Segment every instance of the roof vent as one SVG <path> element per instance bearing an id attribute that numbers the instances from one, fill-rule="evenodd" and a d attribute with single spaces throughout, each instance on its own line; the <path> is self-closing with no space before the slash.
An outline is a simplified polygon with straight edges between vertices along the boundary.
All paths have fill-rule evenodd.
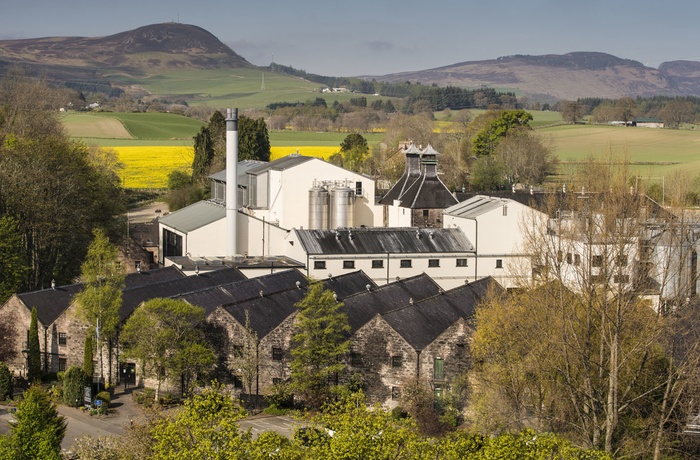
<path id="1" fill-rule="evenodd" d="M 197 265 L 195 265 L 194 271 L 197 276 L 199 275 L 199 266 Z"/>
<path id="2" fill-rule="evenodd" d="M 413 302 L 413 298 L 410 298 L 409 300 L 409 304 L 412 305 L 413 305 L 414 301 Z"/>
<path id="3" fill-rule="evenodd" d="M 265 297 L 264 296 L 263 290 L 260 290 L 259 292 L 259 296 L 261 297 Z"/>
<path id="4" fill-rule="evenodd" d="M 351 230 L 350 232 L 349 230 L 348 235 L 348 236 L 350 240 L 354 239 L 354 236 Z"/>
<path id="5" fill-rule="evenodd" d="M 55 279 L 52 279 L 51 282 L 51 289 L 56 289 L 56 284 Z"/>
<path id="6" fill-rule="evenodd" d="M 430 239 L 434 239 L 434 232 L 430 231 L 432 232 L 429 232 L 429 235 Z"/>
<path id="7" fill-rule="evenodd" d="M 416 233 L 416 237 L 417 239 L 421 239 L 421 236 L 420 231 L 417 230 Z"/>
<path id="8" fill-rule="evenodd" d="M 334 291 L 333 296 L 333 297 L 336 302 L 338 301 L 338 297 L 336 293 Z"/>
<path id="9" fill-rule="evenodd" d="M 301 284 L 300 281 L 297 280 L 295 284 L 297 289 L 300 289 Z"/>
<path id="10" fill-rule="evenodd" d="M 332 279 L 332 274 L 330 273 L 328 273 L 328 278 L 331 279 Z"/>
<path id="11" fill-rule="evenodd" d="M 369 284 L 366 285 L 366 289 L 369 293 L 371 290 L 371 285 Z"/>

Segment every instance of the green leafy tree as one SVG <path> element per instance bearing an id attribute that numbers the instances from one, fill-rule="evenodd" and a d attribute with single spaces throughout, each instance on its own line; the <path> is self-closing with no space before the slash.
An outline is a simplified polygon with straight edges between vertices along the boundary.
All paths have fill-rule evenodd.
<path id="1" fill-rule="evenodd" d="M 89 376 L 80 368 L 76 366 L 72 366 L 63 374 L 63 403 L 71 407 L 81 407 L 83 400 L 84 387 L 90 383 Z"/>
<path id="2" fill-rule="evenodd" d="M 369 154 L 369 147 L 366 139 L 358 133 L 350 133 L 343 141 L 340 145 L 340 153 L 342 157 L 342 166 L 350 170 L 357 172 L 361 170 Z"/>
<path id="3" fill-rule="evenodd" d="M 511 130 L 518 128 L 523 128 L 530 129 L 528 124 L 533 118 L 530 113 L 523 110 L 505 110 L 498 112 L 488 112 L 483 116 L 487 119 L 490 119 L 481 130 L 474 135 L 472 139 L 472 149 L 474 154 L 478 156 L 489 155 L 494 152 L 497 145 Z"/>
<path id="4" fill-rule="evenodd" d="M 8 215 L 0 216 L 0 271 L 3 275 L 0 279 L 0 305 L 4 303 L 12 294 L 18 292 L 25 283 L 25 279 L 28 269 L 26 258 L 22 251 L 23 247 L 19 224 L 18 220 Z"/>
<path id="5" fill-rule="evenodd" d="M 238 121 L 238 135 L 239 147 L 238 152 L 239 160 L 243 160 L 248 159 L 252 160 L 269 161 L 271 152 L 268 130 L 263 118 L 254 119 L 241 115 Z"/>
<path id="6" fill-rule="evenodd" d="M 497 190 L 503 188 L 506 183 L 506 168 L 502 159 L 495 155 L 481 156 L 472 166 L 470 181 L 473 186 L 476 190 Z"/>
<path id="7" fill-rule="evenodd" d="M 101 358 L 102 345 L 107 344 L 108 352 L 108 382 L 112 384 L 113 371 L 112 356 L 113 345 L 118 333 L 120 322 L 119 310 L 122 304 L 122 291 L 124 287 L 125 272 L 118 258 L 118 248 L 110 242 L 105 232 L 100 229 L 95 229 L 93 241 L 89 247 L 87 256 L 82 266 L 81 279 L 84 285 L 84 289 L 76 295 L 75 299 L 78 305 L 78 315 L 89 327 L 97 333 L 95 344 Z"/>
<path id="8" fill-rule="evenodd" d="M 18 404 L 15 416 L 16 422 L 11 423 L 10 446 L 12 454 L 11 458 L 19 460 L 48 459 L 62 459 L 61 445 L 66 429 L 66 419 L 59 415 L 49 396 L 40 385 L 32 385 L 25 393 L 22 401 Z"/>
<path id="9" fill-rule="evenodd" d="M 30 381 L 38 380 L 41 376 L 41 354 L 39 338 L 37 313 L 36 308 L 32 307 L 31 316 L 28 343 L 28 372 L 27 376 Z"/>
<path id="10" fill-rule="evenodd" d="M 215 359 L 212 351 L 206 346 L 201 327 L 204 321 L 204 309 L 181 300 L 155 298 L 139 306 L 126 322 L 120 336 L 122 342 L 123 356 L 137 360 L 140 364 L 144 375 L 154 377 L 157 381 L 155 400 L 159 399 L 161 384 L 167 378 L 180 377 L 182 372 L 201 373 L 207 371 Z M 193 351 L 192 346 L 198 343 L 204 347 Z"/>
<path id="11" fill-rule="evenodd" d="M 583 106 L 579 102 L 575 101 L 562 101 L 562 108 L 561 112 L 562 118 L 566 123 L 574 124 L 583 119 L 584 111 Z"/>
<path id="12" fill-rule="evenodd" d="M 13 378 L 12 373 L 4 362 L 0 362 L 0 401 L 7 400 L 7 401 L 12 400 L 13 394 Z"/>
<path id="13" fill-rule="evenodd" d="M 100 151 L 69 139 L 52 107 L 55 97 L 47 83 L 24 76 L 6 75 L 0 82 L 0 191 L 0 215 L 12 217 L 27 267 L 20 291 L 31 291 L 49 287 L 53 278 L 59 284 L 72 282 L 80 273 L 80 263 L 84 259 L 92 237 L 91 230 L 97 227 L 105 228 L 113 235 L 123 233 L 124 194 L 118 172 Z"/>
<path id="14" fill-rule="evenodd" d="M 183 409 L 173 416 L 162 419 L 153 426 L 151 433 L 155 441 L 152 450 L 155 458 L 162 459 L 228 459 L 247 458 L 252 440 L 251 431 L 240 431 L 239 422 L 246 414 L 239 404 L 218 385 L 194 396 L 186 401 Z"/>
<path id="15" fill-rule="evenodd" d="M 344 370 L 346 366 L 342 358 L 348 352 L 350 343 L 348 337 L 350 329 L 346 315 L 341 311 L 342 303 L 336 301 L 332 291 L 324 289 L 321 283 L 311 285 L 307 294 L 296 306 L 300 310 L 294 321 L 294 327 L 291 368 L 291 375 L 294 388 L 300 392 L 309 407 L 320 407 L 330 395 L 332 387 L 336 384 L 339 376 Z"/>

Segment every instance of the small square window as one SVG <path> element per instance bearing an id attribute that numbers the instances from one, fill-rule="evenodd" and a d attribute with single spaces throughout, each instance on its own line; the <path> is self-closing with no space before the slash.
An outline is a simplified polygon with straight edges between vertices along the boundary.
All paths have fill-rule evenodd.
<path id="1" fill-rule="evenodd" d="M 603 256 L 601 255 L 593 255 L 591 259 L 591 266 L 594 267 L 602 267 L 603 265 Z"/>
<path id="2" fill-rule="evenodd" d="M 576 266 L 580 266 L 581 262 L 581 258 L 580 254 L 575 254 L 574 257 L 574 265 Z"/>
<path id="3" fill-rule="evenodd" d="M 429 217 L 429 210 L 425 209 L 423 211 L 423 217 Z"/>
<path id="4" fill-rule="evenodd" d="M 502 259 L 496 259 L 496 268 L 498 269 L 502 269 L 503 267 L 503 263 Z"/>
<path id="5" fill-rule="evenodd" d="M 66 345 L 67 343 L 67 333 L 63 332 L 59 332 L 58 337 L 58 341 L 59 345 Z"/>
<path id="6" fill-rule="evenodd" d="M 243 387 L 243 383 L 242 379 L 238 376 L 234 375 L 233 378 L 233 384 L 234 388 L 238 389 L 242 389 Z"/>
<path id="7" fill-rule="evenodd" d="M 380 260 L 372 260 L 372 268 L 375 269 L 379 269 L 384 268 L 384 260 Z"/>
<path id="8" fill-rule="evenodd" d="M 283 357 L 282 348 L 274 347 L 273 347 L 272 350 L 272 360 L 275 361 L 282 361 L 282 355 Z"/>
<path id="9" fill-rule="evenodd" d="M 468 266 L 467 259 L 456 259 L 456 267 L 466 267 Z"/>
<path id="10" fill-rule="evenodd" d="M 617 260 L 617 266 L 619 267 L 623 267 L 627 265 L 628 261 L 627 256 L 625 255 L 618 255 Z"/>
<path id="11" fill-rule="evenodd" d="M 408 259 L 402 259 L 400 262 L 400 267 L 403 268 L 411 268 L 412 266 L 412 260 Z"/>
<path id="12" fill-rule="evenodd" d="M 394 368 L 398 368 L 402 367 L 402 356 L 400 355 L 396 355 L 391 357 L 391 367 Z"/>
<path id="13" fill-rule="evenodd" d="M 573 257 L 572 253 L 567 253 L 566 256 L 566 263 L 570 265 L 573 263 Z"/>
<path id="14" fill-rule="evenodd" d="M 63 372 L 66 370 L 67 366 L 67 359 L 65 358 L 59 358 L 58 361 L 59 372 Z"/>
<path id="15" fill-rule="evenodd" d="M 343 268 L 346 269 L 354 269 L 355 267 L 355 261 L 353 260 L 347 260 L 343 261 Z"/>
<path id="16" fill-rule="evenodd" d="M 326 261 L 314 261 L 314 269 L 317 270 L 319 269 L 324 270 L 326 269 Z"/>
<path id="17" fill-rule="evenodd" d="M 429 259 L 428 263 L 428 267 L 440 267 L 440 260 L 438 259 Z"/>
<path id="18" fill-rule="evenodd" d="M 613 278 L 615 283 L 624 284 L 628 284 L 629 282 L 629 275 L 625 274 L 621 275 L 614 275 L 614 277 Z"/>

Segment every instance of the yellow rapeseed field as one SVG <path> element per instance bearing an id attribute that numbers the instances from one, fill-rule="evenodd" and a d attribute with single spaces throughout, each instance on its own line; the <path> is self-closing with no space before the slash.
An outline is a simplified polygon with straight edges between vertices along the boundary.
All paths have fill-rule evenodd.
<path id="1" fill-rule="evenodd" d="M 166 188 L 168 175 L 172 170 L 182 170 L 190 172 L 194 154 L 193 147 L 187 146 L 122 146 L 118 147 L 109 147 L 116 151 L 120 162 L 125 166 L 122 172 L 122 183 L 124 188 Z"/>
<path id="2" fill-rule="evenodd" d="M 187 146 L 118 146 L 109 148 L 116 150 L 120 162 L 125 166 L 121 174 L 123 187 L 132 189 L 151 188 L 166 188 L 168 175 L 172 170 L 181 170 L 190 172 L 194 154 L 193 147 Z M 273 146 L 271 150 L 271 161 L 295 153 L 327 159 L 340 149 L 336 146 Z"/>

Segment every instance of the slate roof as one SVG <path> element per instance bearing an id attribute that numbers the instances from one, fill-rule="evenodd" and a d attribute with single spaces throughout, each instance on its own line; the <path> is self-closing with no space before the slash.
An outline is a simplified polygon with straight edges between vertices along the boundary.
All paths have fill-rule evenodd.
<path id="1" fill-rule="evenodd" d="M 183 233 L 188 233 L 222 219 L 226 218 L 226 210 L 224 206 L 215 202 L 203 200 L 181 209 L 160 218 L 160 223 Z"/>
<path id="2" fill-rule="evenodd" d="M 207 287 L 201 290 L 175 295 L 174 297 L 204 308 L 206 316 L 210 314 L 219 306 L 242 302 L 260 297 L 260 293 L 269 296 L 287 290 L 295 288 L 298 281 L 300 287 L 306 287 L 309 283 L 303 274 L 297 270 L 286 270 L 280 272 L 220 285 Z"/>
<path id="3" fill-rule="evenodd" d="M 361 270 L 358 271 L 347 273 L 322 280 L 325 289 L 333 290 L 340 301 L 349 296 L 366 290 L 369 285 L 370 289 L 377 287 L 377 284 Z"/>
<path id="4" fill-rule="evenodd" d="M 82 282 L 70 285 L 58 286 L 54 289 L 48 289 L 19 294 L 16 295 L 29 310 L 33 308 L 37 308 L 37 319 L 42 325 L 47 326 L 51 324 L 72 304 L 74 296 L 84 288 Z M 151 283 L 156 283 L 185 278 L 187 276 L 175 267 L 168 267 L 154 270 L 151 270 L 128 274 L 125 278 L 125 283 L 126 289 L 133 288 Z"/>
<path id="5" fill-rule="evenodd" d="M 407 305 L 413 300 L 415 302 L 438 294 L 442 290 L 427 274 L 420 274 L 361 292 L 343 299 L 343 311 L 347 314 L 349 324 L 353 333 L 378 314 L 382 314 Z"/>
<path id="6" fill-rule="evenodd" d="M 300 243 L 307 254 L 315 255 L 368 254 L 388 254 L 461 253 L 474 252 L 474 246 L 459 228 L 421 228 L 409 227 L 403 228 L 363 227 L 361 228 L 348 228 L 333 230 L 318 230 L 298 229 L 294 230 Z"/>
<path id="7" fill-rule="evenodd" d="M 202 273 L 198 275 L 186 277 L 179 279 L 141 286 L 130 289 L 125 289 L 122 294 L 122 305 L 120 309 L 120 318 L 123 322 L 133 312 L 135 308 L 143 302 L 156 298 L 169 298 L 177 295 L 200 290 L 205 288 L 247 279 L 240 271 L 234 268 L 224 268 L 224 269 Z"/>
<path id="8" fill-rule="evenodd" d="M 457 203 L 457 199 L 437 176 L 437 157 L 439 153 L 430 144 L 422 151 L 412 143 L 404 152 L 406 156 L 406 169 L 403 176 L 399 180 L 379 202 L 378 204 L 393 205 L 394 200 L 400 200 L 400 207 L 412 209 L 443 209 Z"/>
<path id="9" fill-rule="evenodd" d="M 297 311 L 295 304 L 304 298 L 307 292 L 306 288 L 298 289 L 293 289 L 267 296 L 258 297 L 242 302 L 223 306 L 224 310 L 226 311 L 241 324 L 246 324 L 245 312 L 249 310 L 249 324 L 252 330 L 254 330 L 260 340 L 266 336 L 282 323 L 284 320 Z"/>
<path id="10" fill-rule="evenodd" d="M 466 285 L 458 287 L 440 294 L 391 311 L 382 315 L 383 319 L 416 350 L 421 351 L 436 339 L 460 318 L 468 320 L 474 316 L 475 308 L 491 286 L 500 287 L 493 278 L 488 277 Z"/>

